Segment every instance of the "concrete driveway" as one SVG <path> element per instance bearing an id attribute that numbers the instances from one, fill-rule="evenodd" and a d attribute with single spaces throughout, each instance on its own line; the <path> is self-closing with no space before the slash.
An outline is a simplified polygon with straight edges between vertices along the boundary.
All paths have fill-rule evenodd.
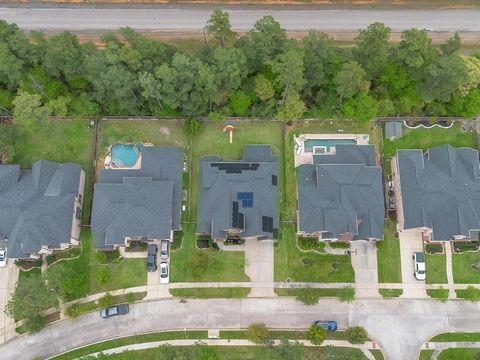
<path id="1" fill-rule="evenodd" d="M 427 298 L 425 282 L 417 280 L 414 275 L 414 271 L 413 252 L 423 252 L 423 244 L 421 232 L 407 232 L 403 231 L 399 233 L 399 238 L 401 261 L 402 278 L 403 288 L 403 293 L 402 297 L 407 298 Z"/>
<path id="2" fill-rule="evenodd" d="M 251 297 L 272 297 L 276 296 L 274 289 L 274 240 L 258 240 L 254 238 L 247 238 L 245 241 L 245 272 L 248 277 L 249 275 L 252 285 L 251 290 L 248 296 Z"/>
<path id="3" fill-rule="evenodd" d="M 4 313 L 5 306 L 14 290 L 18 279 L 19 270 L 12 260 L 8 260 L 6 267 L 0 268 L 0 342 L 4 342 L 9 340 L 9 337 L 7 329 L 13 325 L 14 321 Z"/>
<path id="4" fill-rule="evenodd" d="M 351 260 L 355 273 L 355 287 L 356 297 L 361 298 L 373 298 L 380 297 L 378 290 L 378 275 L 377 252 L 376 244 L 372 241 L 352 241 L 350 246 L 351 254 Z"/>
<path id="5" fill-rule="evenodd" d="M 80 346 L 112 338 L 165 330 L 202 329 L 233 329 L 246 328 L 250 323 L 261 322 L 274 329 L 306 329 L 315 319 L 332 320 L 337 321 L 341 329 L 358 325 L 364 326 L 375 341 L 380 345 L 388 360 L 414 360 L 425 340 L 440 332 L 457 331 L 480 331 L 480 303 L 452 300 L 443 303 L 434 300 L 374 299 L 357 300 L 352 304 L 341 303 L 333 299 L 322 299 L 317 305 L 307 306 L 291 298 L 278 297 L 267 299 L 216 299 L 188 300 L 184 305 L 177 299 L 160 300 L 137 303 L 131 306 L 131 312 L 127 315 L 109 319 L 100 319 L 97 313 L 91 313 L 74 320 L 65 320 L 48 327 L 37 334 L 19 337 L 1 346 L 2 359 L 21 359 L 44 358 Z"/>
<path id="6" fill-rule="evenodd" d="M 170 257 L 166 260 L 160 258 L 160 242 L 155 242 L 158 248 L 157 256 L 156 260 L 157 266 L 157 270 L 153 272 L 147 272 L 147 294 L 144 300 L 173 297 L 172 296 L 169 291 L 169 284 L 160 284 L 160 266 L 161 262 L 165 262 L 165 261 L 169 263 Z"/>

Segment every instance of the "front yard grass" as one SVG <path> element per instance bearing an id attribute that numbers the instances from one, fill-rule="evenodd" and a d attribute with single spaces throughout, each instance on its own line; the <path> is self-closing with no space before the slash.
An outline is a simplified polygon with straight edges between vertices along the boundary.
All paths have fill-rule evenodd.
<path id="1" fill-rule="evenodd" d="M 434 336 L 433 338 L 428 341 L 431 342 L 480 342 L 480 332 L 454 332 L 450 333 L 445 333 Z"/>
<path id="2" fill-rule="evenodd" d="M 396 226 L 395 221 L 389 219 L 385 222 L 384 239 L 385 240 L 376 242 L 377 248 L 378 276 L 379 283 L 401 283 L 402 281 L 399 239 L 394 237 L 396 230 Z"/>
<path id="3" fill-rule="evenodd" d="M 480 348 L 448 348 L 450 349 L 443 350 L 438 357 L 438 360 L 474 360 L 480 358 Z"/>
<path id="4" fill-rule="evenodd" d="M 339 255 L 321 254 L 313 252 L 303 252 L 299 250 L 296 244 L 296 235 L 295 228 L 293 224 L 281 226 L 280 237 L 278 244 L 275 250 L 275 267 L 274 275 L 275 281 L 286 281 L 287 278 L 294 282 L 336 282 L 353 283 L 355 279 L 354 271 L 351 264 L 350 256 L 344 255 Z"/>
<path id="5" fill-rule="evenodd" d="M 196 241 L 195 224 L 184 224 L 182 244 L 181 248 L 171 252 L 170 269 L 170 282 L 212 282 L 239 281 L 249 281 L 249 279 L 245 274 L 245 254 L 241 251 L 236 252 L 216 251 L 212 249 L 205 249 L 201 250 L 196 247 Z M 197 256 L 202 253 L 208 256 Z"/>
<path id="6" fill-rule="evenodd" d="M 426 283 L 433 284 L 445 284 L 449 281 L 447 279 L 446 268 L 446 258 L 445 254 L 439 254 L 431 255 L 425 254 L 426 266 Z"/>
<path id="7" fill-rule="evenodd" d="M 464 284 L 476 284 L 480 283 L 480 271 L 474 270 L 472 267 L 473 264 L 480 261 L 480 252 L 464 252 L 466 253 L 453 254 L 452 262 L 452 266 L 454 281 L 455 283 Z"/>
<path id="8" fill-rule="evenodd" d="M 91 187 L 93 156 L 93 147 L 94 129 L 88 127 L 88 121 L 84 120 L 66 119 L 59 120 L 51 120 L 45 125 L 40 126 L 34 133 L 30 133 L 19 127 L 15 127 L 13 143 L 14 143 L 15 153 L 14 159 L 12 163 L 19 164 L 23 168 L 30 168 L 35 161 L 40 160 L 48 160 L 63 163 L 75 163 L 79 165 L 84 169 L 86 174 L 85 183 L 85 189 L 83 203 L 82 223 L 88 223 L 90 201 L 91 197 Z"/>
<path id="9" fill-rule="evenodd" d="M 243 298 L 247 296 L 250 292 L 250 288 L 245 288 L 237 287 L 235 288 L 196 288 L 174 289 L 170 289 L 170 293 L 175 297 L 188 298 L 198 298 L 202 299 L 217 298 Z"/>

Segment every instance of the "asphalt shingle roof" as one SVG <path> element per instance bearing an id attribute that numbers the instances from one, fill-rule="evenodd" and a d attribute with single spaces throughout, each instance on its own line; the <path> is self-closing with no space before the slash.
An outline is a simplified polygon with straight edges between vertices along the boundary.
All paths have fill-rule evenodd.
<path id="1" fill-rule="evenodd" d="M 92 230 L 96 248 L 110 248 L 114 245 L 125 245 L 125 237 L 138 237 L 145 236 L 151 239 L 170 239 L 172 230 L 180 229 L 180 223 L 182 196 L 182 172 L 183 154 L 181 149 L 176 147 L 144 147 L 142 152 L 141 169 L 104 169 L 100 171 L 99 183 L 95 184 L 92 214 Z"/>
<path id="2" fill-rule="evenodd" d="M 199 163 L 200 185 L 200 199 L 198 207 L 197 232 L 210 234 L 214 238 L 222 238 L 226 236 L 225 231 L 231 229 L 241 230 L 243 237 L 259 236 L 269 238 L 276 237 L 279 225 L 278 159 L 273 155 L 270 145 L 245 145 L 244 150 L 244 155 L 241 161 L 226 161 L 218 157 L 210 156 L 202 158 Z M 244 226 L 234 226 L 233 219 L 235 213 L 234 202 L 238 203 L 238 212 L 243 219 Z M 239 199 L 239 193 L 251 193 L 253 200 L 251 206 Z M 265 231 L 265 217 L 271 218 L 271 231 Z M 244 170 L 233 172 L 227 168 L 243 167 Z"/>
<path id="3" fill-rule="evenodd" d="M 0 238 L 8 238 L 8 256 L 12 258 L 28 258 L 29 254 L 38 252 L 42 246 L 58 247 L 63 243 L 70 243 L 75 199 L 78 193 L 80 183 L 81 167 L 75 164 L 60 164 L 44 160 L 40 160 L 34 163 L 31 170 L 22 171 L 19 165 L 0 165 Z"/>
<path id="4" fill-rule="evenodd" d="M 455 148 L 449 145 L 444 145 L 431 148 L 425 154 L 420 150 L 401 150 L 397 152 L 404 218 L 404 229 L 427 227 L 433 230 L 433 240 L 448 240 L 457 235 L 463 235 L 470 239 L 470 230 L 480 229 L 480 175 L 479 158 L 477 150 L 466 148 Z"/>
<path id="5" fill-rule="evenodd" d="M 383 239 L 384 211 L 384 203 L 381 168 L 375 164 L 375 150 L 373 145 L 343 145 L 336 145 L 336 155 L 314 155 L 314 164 L 305 164 L 297 167 L 297 177 L 299 216 L 299 231 L 307 233 L 326 232 L 328 237 L 341 238 L 343 234 L 351 233 L 354 239 Z"/>

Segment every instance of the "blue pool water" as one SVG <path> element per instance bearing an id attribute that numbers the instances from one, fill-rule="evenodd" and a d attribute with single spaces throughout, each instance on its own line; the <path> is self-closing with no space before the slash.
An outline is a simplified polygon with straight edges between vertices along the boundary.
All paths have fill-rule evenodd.
<path id="1" fill-rule="evenodd" d="M 311 150 L 315 146 L 321 146 L 326 147 L 328 152 L 330 151 L 330 148 L 334 147 L 339 144 L 356 144 L 356 140 L 354 139 L 308 139 L 304 141 L 304 146 L 306 150 Z"/>
<path id="2" fill-rule="evenodd" d="M 131 167 L 135 165 L 142 150 L 142 144 L 127 144 L 129 145 L 121 144 L 117 144 L 112 147 L 111 152 L 112 160 L 114 167 Z"/>

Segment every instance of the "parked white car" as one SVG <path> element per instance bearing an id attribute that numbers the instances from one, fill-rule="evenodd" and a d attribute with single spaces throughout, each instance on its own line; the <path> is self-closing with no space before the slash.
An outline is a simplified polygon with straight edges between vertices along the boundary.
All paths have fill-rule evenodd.
<path id="1" fill-rule="evenodd" d="M 162 262 L 160 265 L 160 283 L 163 284 L 168 284 L 169 282 L 169 274 L 168 263 L 166 262 Z"/>
<path id="2" fill-rule="evenodd" d="M 5 267 L 7 264 L 7 249 L 1 249 L 0 252 L 0 267 Z"/>
<path id="3" fill-rule="evenodd" d="M 424 252 L 416 252 L 413 254 L 414 266 L 414 275 L 417 280 L 425 280 L 426 278 L 426 274 L 425 257 L 423 253 Z"/>

